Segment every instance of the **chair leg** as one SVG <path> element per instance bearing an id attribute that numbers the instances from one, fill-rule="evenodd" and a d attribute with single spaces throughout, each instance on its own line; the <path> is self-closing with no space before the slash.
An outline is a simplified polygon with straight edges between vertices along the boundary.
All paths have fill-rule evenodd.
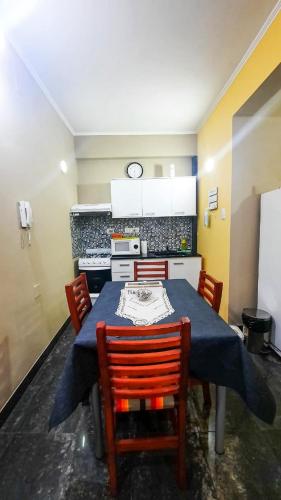
<path id="1" fill-rule="evenodd" d="M 101 406 L 99 390 L 99 385 L 97 382 L 93 387 L 91 395 L 92 411 L 93 411 L 94 423 L 96 431 L 95 454 L 97 459 L 101 459 L 104 455 L 104 449 L 103 436 L 102 425 L 101 410 Z"/>
<path id="2" fill-rule="evenodd" d="M 210 386 L 208 382 L 202 382 L 202 386 L 204 401 L 204 407 L 210 409 L 212 404 L 210 392 Z"/>
<path id="3" fill-rule="evenodd" d="M 176 432 L 177 428 L 177 413 L 175 408 L 170 408 L 172 409 L 168 410 L 168 415 L 172 425 L 174 432 Z"/>
<path id="4" fill-rule="evenodd" d="M 105 406 L 104 411 L 105 409 L 105 429 L 107 449 L 107 460 L 109 476 L 109 481 L 110 491 L 112 496 L 117 496 L 117 468 L 116 459 L 115 436 L 115 432 L 114 417 L 113 413 L 111 409 Z"/>
<path id="5" fill-rule="evenodd" d="M 180 489 L 186 489 L 186 464 L 185 455 L 186 449 L 185 451 L 186 443 L 186 403 L 183 401 L 179 401 L 178 414 L 178 436 L 179 440 L 178 453 L 178 468 L 177 472 L 178 480 L 178 484 Z"/>
<path id="6" fill-rule="evenodd" d="M 108 455 L 107 459 L 108 465 L 109 478 L 110 492 L 112 496 L 116 496 L 117 494 L 117 471 L 116 458 L 115 451 L 108 449 Z"/>

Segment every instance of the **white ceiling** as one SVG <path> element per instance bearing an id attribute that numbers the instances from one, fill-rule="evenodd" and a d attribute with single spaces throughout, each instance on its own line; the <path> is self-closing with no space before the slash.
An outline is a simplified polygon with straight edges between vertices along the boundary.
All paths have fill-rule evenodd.
<path id="1" fill-rule="evenodd" d="M 181 133 L 195 131 L 236 67 L 276 4 L 275 0 L 20 0 L 22 11 L 13 24 L 13 19 L 18 1 L 4 0 L 4 8 L 10 12 L 8 36 L 24 60 L 40 80 L 74 133 Z M 30 7 L 28 15 L 24 16 L 24 4 Z"/>

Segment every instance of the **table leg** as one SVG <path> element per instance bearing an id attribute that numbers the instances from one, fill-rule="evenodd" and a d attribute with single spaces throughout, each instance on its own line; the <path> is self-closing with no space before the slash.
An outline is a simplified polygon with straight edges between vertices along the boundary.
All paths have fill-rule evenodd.
<path id="1" fill-rule="evenodd" d="M 225 419 L 225 415 L 226 393 L 226 387 L 216 385 L 216 422 L 215 445 L 215 449 L 216 453 L 220 454 L 224 454 L 224 441 Z"/>
<path id="2" fill-rule="evenodd" d="M 95 451 L 95 455 L 97 459 L 101 459 L 104 455 L 104 446 L 102 426 L 101 409 L 101 404 L 99 391 L 99 387 L 98 383 L 95 383 L 92 389 L 91 396 L 91 403 L 93 414 L 96 434 Z"/>

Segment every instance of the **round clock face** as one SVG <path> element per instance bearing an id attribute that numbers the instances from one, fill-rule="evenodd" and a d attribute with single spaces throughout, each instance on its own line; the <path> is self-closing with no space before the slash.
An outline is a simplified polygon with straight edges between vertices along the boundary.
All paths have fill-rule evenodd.
<path id="1" fill-rule="evenodd" d="M 136 162 L 132 162 L 134 163 L 130 163 L 127 167 L 127 173 L 130 178 L 132 178 L 136 179 L 141 177 L 143 173 L 143 169 L 142 165 Z"/>

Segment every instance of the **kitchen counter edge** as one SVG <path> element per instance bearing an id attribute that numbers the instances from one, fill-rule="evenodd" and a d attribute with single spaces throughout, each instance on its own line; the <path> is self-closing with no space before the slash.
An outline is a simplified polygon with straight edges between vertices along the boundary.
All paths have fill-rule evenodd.
<path id="1" fill-rule="evenodd" d="M 202 255 L 197 253 L 193 253 L 185 255 L 162 255 L 164 256 L 156 255 L 152 253 L 148 253 L 147 257 L 140 254 L 138 255 L 115 255 L 111 256 L 112 261 L 113 260 L 120 260 L 124 259 L 129 260 L 133 260 L 152 259 L 157 259 L 162 260 L 174 258 L 183 258 L 198 257 L 202 257 Z"/>

